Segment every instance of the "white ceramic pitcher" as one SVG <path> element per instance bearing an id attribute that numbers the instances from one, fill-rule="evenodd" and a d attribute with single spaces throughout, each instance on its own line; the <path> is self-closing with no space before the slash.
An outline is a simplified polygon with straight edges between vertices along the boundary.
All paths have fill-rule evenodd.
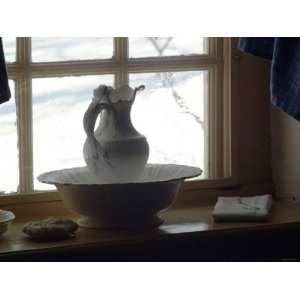
<path id="1" fill-rule="evenodd" d="M 87 110 L 84 115 L 83 124 L 87 137 L 83 148 L 84 158 L 91 174 L 98 183 L 107 183 L 130 182 L 137 180 L 143 171 L 148 159 L 149 153 L 149 146 L 145 137 L 136 130 L 132 124 L 130 115 L 132 105 L 135 99 L 136 93 L 140 90 L 144 89 L 144 86 L 133 89 L 126 85 L 118 89 L 114 89 L 104 85 L 100 85 L 94 92 L 94 97 Z M 95 131 L 95 123 L 100 113 L 100 122 L 98 127 Z"/>

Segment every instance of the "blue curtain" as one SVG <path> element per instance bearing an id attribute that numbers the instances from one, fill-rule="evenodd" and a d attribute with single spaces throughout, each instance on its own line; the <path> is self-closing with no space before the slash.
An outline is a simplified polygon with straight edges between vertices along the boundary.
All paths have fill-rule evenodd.
<path id="1" fill-rule="evenodd" d="M 300 38 L 295 38 L 259 37 L 246 38 L 239 38 L 239 49 L 242 51 L 271 61 L 271 80 L 270 84 L 271 90 L 272 103 L 291 116 L 300 121 Z"/>
<path id="2" fill-rule="evenodd" d="M 8 79 L 5 61 L 3 47 L 2 43 L 2 39 L 0 37 L 0 104 L 5 102 L 9 100 L 11 96 L 11 95 L 8 83 Z"/>

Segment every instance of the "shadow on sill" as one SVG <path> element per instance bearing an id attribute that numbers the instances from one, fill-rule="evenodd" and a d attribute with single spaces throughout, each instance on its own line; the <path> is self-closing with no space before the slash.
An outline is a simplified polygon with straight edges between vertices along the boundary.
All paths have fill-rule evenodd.
<path id="1" fill-rule="evenodd" d="M 235 232 L 198 237 L 197 234 L 187 235 L 180 235 L 170 238 L 140 242 L 128 243 L 121 246 L 102 246 L 100 247 L 96 245 L 70 249 L 52 249 L 19 254 L 9 254 L 0 256 L 0 261 L 105 261 L 216 261 L 220 262 L 227 261 L 296 261 L 300 260 L 300 229 L 273 229 L 273 230 L 246 232 Z"/>

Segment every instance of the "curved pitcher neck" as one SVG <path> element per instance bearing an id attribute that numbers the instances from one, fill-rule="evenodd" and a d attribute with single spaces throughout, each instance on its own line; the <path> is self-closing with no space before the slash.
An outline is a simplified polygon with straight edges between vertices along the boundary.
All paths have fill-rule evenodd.
<path id="1" fill-rule="evenodd" d="M 125 136 L 128 135 L 134 135 L 138 133 L 133 126 L 131 119 L 131 112 L 132 102 L 126 101 L 120 101 L 112 104 L 110 109 L 103 111 L 101 118 L 99 130 L 101 130 L 103 135 L 107 134 L 116 136 L 119 135 Z"/>

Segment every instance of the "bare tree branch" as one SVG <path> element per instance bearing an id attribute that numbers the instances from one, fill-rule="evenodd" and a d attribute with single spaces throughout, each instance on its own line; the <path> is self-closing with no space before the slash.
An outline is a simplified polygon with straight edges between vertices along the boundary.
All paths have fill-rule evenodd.
<path id="1" fill-rule="evenodd" d="M 172 37 L 168 37 L 168 38 L 165 44 L 161 47 L 160 48 L 157 42 L 157 38 L 153 37 L 149 37 L 147 38 L 153 46 L 157 51 L 159 56 L 162 56 L 164 51 L 166 50 L 170 43 L 173 39 Z"/>
<path id="2" fill-rule="evenodd" d="M 162 82 L 163 86 L 167 88 L 170 88 L 172 95 L 176 103 L 182 110 L 182 112 L 188 114 L 193 117 L 196 122 L 201 125 L 202 129 L 204 129 L 204 123 L 199 116 L 192 112 L 189 106 L 183 101 L 183 97 L 180 96 L 177 92 L 174 86 L 174 84 L 173 73 L 169 72 L 163 72 L 157 74 Z M 164 51 L 166 50 L 173 38 L 169 37 L 166 42 L 161 48 L 160 45 L 159 47 L 157 38 L 152 37 L 148 37 L 149 42 L 151 43 L 158 53 L 158 56 L 162 56 Z"/>
<path id="3" fill-rule="evenodd" d="M 182 110 L 182 112 L 188 114 L 193 117 L 196 122 L 201 125 L 202 129 L 204 129 L 204 123 L 199 116 L 192 112 L 189 106 L 184 102 L 183 97 L 180 96 L 177 92 L 174 86 L 173 74 L 169 72 L 165 73 L 159 73 L 163 86 L 170 89 L 172 93 L 172 95 L 176 103 Z"/>

